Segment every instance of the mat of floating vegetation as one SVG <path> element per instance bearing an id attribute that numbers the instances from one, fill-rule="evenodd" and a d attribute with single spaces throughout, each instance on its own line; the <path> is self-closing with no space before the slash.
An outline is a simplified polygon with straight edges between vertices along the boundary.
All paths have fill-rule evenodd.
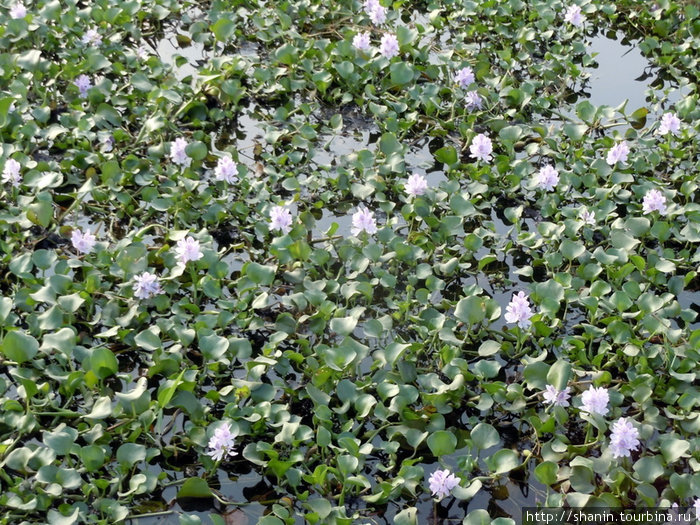
<path id="1" fill-rule="evenodd" d="M 700 232 L 698 122 L 699 9 L 694 1 L 594 0 L 260 1 L 10 0 L 0 7 L 0 191 L 0 525 L 48 524 L 215 525 L 521 523 L 524 507 L 700 507 L 700 323 Z"/>

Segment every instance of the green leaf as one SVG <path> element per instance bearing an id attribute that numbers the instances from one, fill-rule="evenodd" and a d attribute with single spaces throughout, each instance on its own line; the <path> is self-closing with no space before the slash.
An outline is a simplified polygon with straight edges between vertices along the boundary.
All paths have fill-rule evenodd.
<path id="1" fill-rule="evenodd" d="M 6 335 L 2 342 L 2 353 L 6 356 L 8 360 L 14 361 L 18 363 L 23 363 L 32 359 L 38 353 L 39 345 L 36 339 L 30 335 L 18 330 L 13 330 Z"/>
<path id="2" fill-rule="evenodd" d="M 434 154 L 435 159 L 439 162 L 446 164 L 450 166 L 456 165 L 459 159 L 457 151 L 453 146 L 444 146 L 436 151 Z"/>
<path id="3" fill-rule="evenodd" d="M 340 335 L 345 336 L 349 335 L 355 328 L 357 324 L 358 320 L 355 316 L 348 316 L 347 317 L 337 318 L 333 318 L 330 322 L 330 327 L 331 331 L 335 332 Z"/>
<path id="4" fill-rule="evenodd" d="M 479 423 L 472 429 L 470 437 L 475 446 L 479 449 L 483 450 L 499 444 L 500 442 L 500 437 L 496 429 L 491 425 L 487 423 Z"/>
<path id="5" fill-rule="evenodd" d="M 130 467 L 140 462 L 145 461 L 147 452 L 144 445 L 133 443 L 123 443 L 118 449 L 116 453 L 116 458 L 119 463 Z"/>
<path id="6" fill-rule="evenodd" d="M 567 361 L 560 359 L 552 365 L 547 374 L 547 383 L 555 387 L 559 392 L 565 389 L 570 379 L 572 368 L 571 364 Z"/>
<path id="7" fill-rule="evenodd" d="M 257 284 L 266 285 L 270 285 L 274 280 L 277 268 L 276 266 L 263 265 L 253 262 L 251 262 L 246 265 L 245 274 L 250 280 Z"/>
<path id="8" fill-rule="evenodd" d="M 480 346 L 478 350 L 479 356 L 486 357 L 499 353 L 501 349 L 501 345 L 495 341 L 484 341 Z"/>
<path id="9" fill-rule="evenodd" d="M 207 147 L 202 141 L 196 141 L 191 143 L 186 146 L 185 151 L 188 156 L 194 160 L 200 161 L 207 157 L 208 152 Z"/>
<path id="10" fill-rule="evenodd" d="M 414 76 L 414 69 L 407 63 L 402 61 L 393 63 L 390 68 L 390 76 L 392 84 L 396 86 L 402 86 L 409 83 L 413 80 Z"/>
<path id="11" fill-rule="evenodd" d="M 177 499 L 192 498 L 202 499 L 205 498 L 212 498 L 213 494 L 209 486 L 205 480 L 199 477 L 191 477 L 184 482 L 177 494 Z"/>
<path id="12" fill-rule="evenodd" d="M 536 477 L 538 481 L 544 485 L 549 486 L 557 482 L 558 465 L 551 461 L 545 461 L 536 466 L 534 472 Z"/>
<path id="13" fill-rule="evenodd" d="M 338 64 L 334 65 L 338 73 L 343 79 L 347 79 L 352 76 L 354 70 L 354 66 L 352 62 L 347 61 L 343 61 Z"/>
<path id="14" fill-rule="evenodd" d="M 568 123 L 563 126 L 563 130 L 566 135 L 570 138 L 575 141 L 579 141 L 585 134 L 588 129 L 588 125 Z"/>
<path id="15" fill-rule="evenodd" d="M 583 254 L 586 250 L 584 244 L 581 242 L 576 242 L 565 239 L 561 244 L 560 251 L 564 257 L 570 260 L 576 259 Z"/>
<path id="16" fill-rule="evenodd" d="M 642 129 L 646 125 L 647 117 L 649 110 L 643 107 L 636 110 L 630 115 L 629 119 L 631 126 L 635 129 Z"/>
<path id="17" fill-rule="evenodd" d="M 466 516 L 462 522 L 462 525 L 491 525 L 492 521 L 488 511 L 481 509 L 477 509 L 472 511 Z"/>
<path id="18" fill-rule="evenodd" d="M 226 353 L 229 347 L 229 341 L 225 338 L 215 334 L 199 336 L 199 347 L 203 355 L 207 360 L 216 361 Z"/>
<path id="19" fill-rule="evenodd" d="M 224 16 L 215 22 L 211 27 L 211 31 L 215 36 L 216 40 L 223 42 L 225 42 L 231 38 L 235 33 L 236 25 L 229 17 L 234 16 L 229 14 L 224 14 Z"/>
<path id="20" fill-rule="evenodd" d="M 482 482 L 478 479 L 471 482 L 469 486 L 465 488 L 460 485 L 454 487 L 451 493 L 455 498 L 463 501 L 472 499 L 478 492 L 482 487 Z"/>
<path id="21" fill-rule="evenodd" d="M 452 432 L 441 430 L 433 433 L 428 437 L 427 442 L 428 445 L 433 454 L 438 457 L 451 454 L 455 451 L 457 443 L 457 437 Z"/>
<path id="22" fill-rule="evenodd" d="M 404 509 L 395 516 L 393 521 L 394 525 L 417 525 L 417 509 L 414 507 L 408 507 L 410 508 Z"/>
<path id="23" fill-rule="evenodd" d="M 477 296 L 471 296 L 461 299 L 457 304 L 455 310 L 455 317 L 468 325 L 474 325 L 484 320 L 486 313 L 484 298 Z"/>
<path id="24" fill-rule="evenodd" d="M 186 370 L 182 369 L 177 378 L 168 386 L 164 389 L 159 392 L 157 397 L 160 408 L 165 408 L 171 400 L 174 394 L 178 387 L 181 383 Z"/>
<path id="25" fill-rule="evenodd" d="M 101 446 L 95 445 L 89 445 L 87 446 L 80 446 L 78 453 L 83 465 L 88 472 L 94 472 L 104 465 L 107 456 Z"/>
<path id="26" fill-rule="evenodd" d="M 645 457 L 641 458 L 634 464 L 633 468 L 635 472 L 641 480 L 652 484 L 656 479 L 664 474 L 664 467 L 661 458 L 658 456 L 652 456 L 650 457 Z"/>
<path id="27" fill-rule="evenodd" d="M 518 453 L 510 449 L 501 449 L 485 460 L 491 471 L 496 474 L 502 474 L 510 471 L 516 468 L 520 465 L 519 457 Z"/>
<path id="28" fill-rule="evenodd" d="M 679 439 L 674 437 L 669 437 L 663 438 L 662 436 L 661 441 L 660 450 L 667 464 L 674 463 L 688 451 L 690 447 L 690 443 L 686 440 Z"/>

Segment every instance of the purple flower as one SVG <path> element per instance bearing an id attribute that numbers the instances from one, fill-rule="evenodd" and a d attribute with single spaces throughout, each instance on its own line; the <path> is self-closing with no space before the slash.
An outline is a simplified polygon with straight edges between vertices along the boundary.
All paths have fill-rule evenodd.
<path id="1" fill-rule="evenodd" d="M 219 159 L 215 171 L 215 178 L 220 181 L 224 181 L 230 184 L 233 184 L 238 181 L 237 174 L 237 168 L 231 157 L 226 155 Z"/>
<path id="2" fill-rule="evenodd" d="M 659 134 L 664 135 L 668 134 L 669 132 L 677 136 L 680 131 L 681 122 L 675 113 L 667 113 L 662 116 L 660 126 L 658 130 Z"/>
<path id="3" fill-rule="evenodd" d="M 72 232 L 71 241 L 74 248 L 80 253 L 88 254 L 92 251 L 96 243 L 96 238 L 93 234 L 88 231 L 83 233 L 80 229 L 74 229 Z"/>
<path id="4" fill-rule="evenodd" d="M 555 405 L 553 406 L 567 407 L 571 404 L 569 402 L 570 394 L 570 387 L 567 386 L 564 390 L 560 391 L 551 385 L 547 385 L 544 393 L 543 394 L 544 399 L 549 403 Z"/>
<path id="5" fill-rule="evenodd" d="M 16 2 L 12 7 L 9 12 L 10 17 L 13 19 L 24 19 L 27 14 L 27 10 L 25 6 L 20 2 Z"/>
<path id="6" fill-rule="evenodd" d="M 398 41 L 395 35 L 391 34 L 385 34 L 382 38 L 380 44 L 380 53 L 389 60 L 399 54 L 399 46 Z"/>
<path id="7" fill-rule="evenodd" d="M 516 323 L 519 327 L 524 329 L 529 327 L 531 324 L 530 318 L 532 317 L 533 313 L 529 305 L 528 297 L 522 290 L 512 296 L 512 298 L 506 309 L 505 319 L 509 323 Z"/>
<path id="8" fill-rule="evenodd" d="M 102 141 L 102 148 L 101 148 L 103 152 L 111 152 L 113 149 L 115 142 L 114 136 L 110 134 L 103 137 L 101 143 Z"/>
<path id="9" fill-rule="evenodd" d="M 456 80 L 460 87 L 465 88 L 474 82 L 475 78 L 472 68 L 468 67 L 464 67 L 458 71 L 456 76 Z"/>
<path id="10" fill-rule="evenodd" d="M 609 410 L 608 408 L 609 398 L 608 390 L 602 387 L 596 388 L 591 385 L 587 391 L 583 392 L 581 398 L 582 402 L 581 411 L 593 414 L 598 414 L 605 416 Z"/>
<path id="11" fill-rule="evenodd" d="M 459 485 L 459 478 L 455 477 L 449 470 L 445 469 L 446 470 L 437 470 L 430 475 L 429 482 L 430 489 L 433 495 L 441 499 L 449 495 L 449 494 L 453 488 Z"/>
<path id="12" fill-rule="evenodd" d="M 696 520 L 700 520 L 700 498 L 696 498 L 693 504 L 693 505 L 695 509 Z"/>
<path id="13" fill-rule="evenodd" d="M 366 0 L 364 8 L 365 12 L 369 15 L 371 22 L 376 25 L 382 25 L 386 20 L 386 9 L 380 4 L 378 0 Z"/>
<path id="14" fill-rule="evenodd" d="M 148 272 L 143 272 L 142 274 L 134 277 L 135 284 L 134 291 L 134 296 L 140 299 L 147 299 L 156 295 L 163 293 L 163 291 L 160 286 L 157 276 Z"/>
<path id="15" fill-rule="evenodd" d="M 466 103 L 466 107 L 469 111 L 473 111 L 475 109 L 481 109 L 482 105 L 482 99 L 476 91 L 468 91 L 465 97 Z"/>
<path id="16" fill-rule="evenodd" d="M 4 184 L 10 182 L 13 186 L 18 187 L 22 180 L 20 173 L 21 168 L 21 164 L 17 161 L 10 158 L 5 163 L 4 169 L 2 175 L 2 180 Z"/>
<path id="17" fill-rule="evenodd" d="M 630 452 L 639 448 L 640 444 L 638 430 L 625 418 L 619 418 L 612 426 L 612 432 L 610 438 L 610 448 L 614 458 L 630 456 Z"/>
<path id="18" fill-rule="evenodd" d="M 579 28 L 583 23 L 585 18 L 581 13 L 581 8 L 576 5 L 571 5 L 567 10 L 564 20 L 569 23 Z"/>
<path id="19" fill-rule="evenodd" d="M 292 219 L 291 213 L 283 206 L 274 206 L 270 212 L 270 228 L 274 230 L 278 230 L 285 234 L 289 233 L 291 231 Z"/>
<path id="20" fill-rule="evenodd" d="M 183 265 L 190 261 L 196 261 L 202 258 L 203 254 L 201 251 L 199 242 L 190 236 L 187 237 L 178 241 L 175 250 L 176 256 Z"/>
<path id="21" fill-rule="evenodd" d="M 386 20 L 387 12 L 386 8 L 378 4 L 369 14 L 370 21 L 375 25 L 379 25 L 383 24 Z"/>
<path id="22" fill-rule="evenodd" d="M 488 162 L 490 162 L 492 158 L 491 154 L 493 149 L 491 140 L 484 134 L 477 134 L 474 138 L 470 147 L 471 157 Z"/>
<path id="23" fill-rule="evenodd" d="M 548 191 L 552 191 L 556 186 L 559 182 L 559 176 L 558 172 L 554 167 L 550 165 L 546 165 L 540 169 L 535 179 L 535 182 L 538 187 L 544 189 Z"/>
<path id="24" fill-rule="evenodd" d="M 423 195 L 428 188 L 427 179 L 423 176 L 419 174 L 412 174 L 408 179 L 405 185 L 405 190 L 408 195 L 412 197 Z"/>
<path id="25" fill-rule="evenodd" d="M 595 225 L 596 221 L 594 213 L 585 208 L 581 207 L 580 217 L 583 222 L 590 225 Z"/>
<path id="26" fill-rule="evenodd" d="M 91 28 L 86 31 L 81 40 L 83 44 L 87 45 L 98 46 L 102 43 L 101 37 L 98 31 L 93 28 Z"/>
<path id="27" fill-rule="evenodd" d="M 618 162 L 626 162 L 630 150 L 626 142 L 622 141 L 610 149 L 607 156 L 607 163 L 610 165 L 614 165 Z"/>
<path id="28" fill-rule="evenodd" d="M 86 98 L 89 89 L 93 87 L 90 79 L 86 74 L 82 74 L 74 81 L 74 85 L 79 89 L 79 93 L 81 98 Z"/>
<path id="29" fill-rule="evenodd" d="M 359 33 L 354 36 L 353 41 L 353 46 L 358 49 L 362 51 L 368 51 L 370 48 L 370 35 L 367 31 L 363 33 Z"/>
<path id="30" fill-rule="evenodd" d="M 234 444 L 234 437 L 231 431 L 231 428 L 229 424 L 218 427 L 215 431 L 208 444 L 209 451 L 206 453 L 216 461 L 222 460 L 225 455 L 234 456 L 238 454 L 233 450 Z"/>
<path id="31" fill-rule="evenodd" d="M 145 46 L 142 45 L 137 48 L 135 52 L 138 58 L 142 60 L 146 60 L 150 55 L 150 54 L 148 50 Z"/>
<path id="32" fill-rule="evenodd" d="M 188 144 L 188 143 L 185 139 L 180 137 L 171 143 L 171 150 L 170 155 L 172 162 L 185 168 L 189 167 L 192 161 L 192 160 L 187 154 L 185 150 Z"/>
<path id="33" fill-rule="evenodd" d="M 660 215 L 667 215 L 667 210 L 666 201 L 662 192 L 653 188 L 647 192 L 643 199 L 643 213 L 648 214 L 654 211 L 658 211 Z"/>
<path id="34" fill-rule="evenodd" d="M 370 211 L 362 205 L 358 205 L 358 211 L 353 214 L 352 219 L 352 224 L 351 233 L 356 236 L 364 231 L 371 235 L 378 231 L 375 218 L 374 217 L 374 213 Z"/>

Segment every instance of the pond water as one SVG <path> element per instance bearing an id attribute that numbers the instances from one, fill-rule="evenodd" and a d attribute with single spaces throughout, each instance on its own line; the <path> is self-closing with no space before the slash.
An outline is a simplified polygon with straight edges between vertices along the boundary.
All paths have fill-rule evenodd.
<path id="1" fill-rule="evenodd" d="M 659 68 L 650 63 L 633 43 L 625 39 L 621 33 L 612 32 L 598 35 L 592 39 L 588 47 L 588 54 L 594 57 L 597 65 L 594 69 L 590 70 L 591 76 L 585 90 L 589 97 L 589 101 L 595 106 L 606 105 L 615 108 L 627 101 L 625 111 L 628 115 L 639 108 L 646 107 L 652 113 L 659 114 L 663 111 L 655 111 L 654 105 L 648 99 L 648 90 L 652 90 L 659 99 L 666 98 L 665 108 L 680 100 L 688 91 L 687 87 L 680 88 L 675 84 L 663 79 Z M 667 97 L 663 92 L 668 91 Z M 657 83 L 660 85 L 650 86 Z"/>

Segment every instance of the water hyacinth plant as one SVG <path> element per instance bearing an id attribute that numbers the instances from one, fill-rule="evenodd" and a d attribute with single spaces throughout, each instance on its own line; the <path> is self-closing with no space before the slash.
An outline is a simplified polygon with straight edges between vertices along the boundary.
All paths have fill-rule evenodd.
<path id="1" fill-rule="evenodd" d="M 700 209 L 698 205 L 698 62 L 700 11 L 696 2 L 680 0 L 300 1 L 10 1 L 0 5 L 0 157 L 2 205 L 0 212 L 0 525 L 48 524 L 135 525 L 211 523 L 215 525 L 478 524 L 515 525 L 526 507 L 694 508 L 700 506 Z"/>

